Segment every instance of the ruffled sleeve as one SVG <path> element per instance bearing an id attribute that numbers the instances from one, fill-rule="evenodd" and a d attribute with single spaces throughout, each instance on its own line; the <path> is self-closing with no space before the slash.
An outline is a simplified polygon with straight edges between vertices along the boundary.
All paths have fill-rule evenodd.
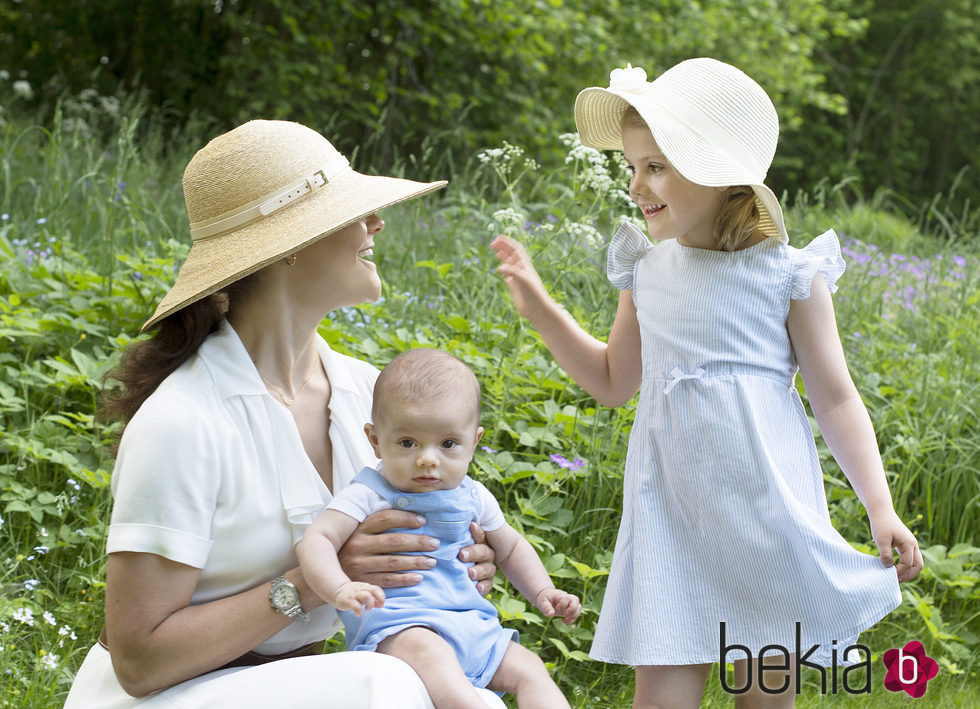
<path id="1" fill-rule="evenodd" d="M 821 273 L 831 293 L 836 292 L 837 288 L 836 282 L 845 270 L 845 263 L 842 256 L 838 237 L 832 229 L 815 238 L 806 246 L 795 253 L 796 258 L 793 267 L 790 298 L 796 300 L 809 298 L 812 282 L 817 272 Z"/>
<path id="2" fill-rule="evenodd" d="M 617 288 L 621 290 L 628 290 L 633 289 L 634 274 L 636 265 L 639 260 L 652 246 L 647 238 L 637 226 L 630 222 L 624 222 L 613 237 L 609 246 L 607 254 L 607 276 L 610 282 Z"/>

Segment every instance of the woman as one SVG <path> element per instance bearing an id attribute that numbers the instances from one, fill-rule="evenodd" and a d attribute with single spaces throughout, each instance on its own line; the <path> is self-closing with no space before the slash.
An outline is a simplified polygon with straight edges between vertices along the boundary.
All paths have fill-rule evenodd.
<path id="1" fill-rule="evenodd" d="M 310 128 L 283 121 L 252 121 L 211 141 L 190 162 L 182 179 L 194 243 L 175 283 L 142 330 L 156 330 L 153 337 L 130 348 L 113 376 L 124 385 L 107 404 L 108 413 L 126 420 L 112 479 L 114 508 L 108 533 L 105 630 L 81 666 L 65 707 L 287 707 L 432 707 L 421 682 L 403 662 L 377 653 L 320 653 L 324 640 L 341 627 L 334 610 L 310 592 L 297 565 L 294 545 L 318 512 L 363 467 L 377 462 L 362 430 L 369 419 L 375 368 L 331 351 L 315 329 L 332 309 L 378 300 L 382 285 L 370 257 L 383 222 L 375 212 L 446 185 L 358 174 L 331 144 Z M 393 527 L 419 527 L 420 521 L 411 513 L 390 511 L 369 517 L 340 554 L 348 575 L 390 587 L 416 583 L 432 559 L 396 553 L 435 549 L 435 540 L 417 535 L 379 534 Z M 471 574 L 488 591 L 494 571 L 491 550 L 482 542 L 460 553 L 476 563 Z M 504 706 L 488 692 L 487 705 Z"/>

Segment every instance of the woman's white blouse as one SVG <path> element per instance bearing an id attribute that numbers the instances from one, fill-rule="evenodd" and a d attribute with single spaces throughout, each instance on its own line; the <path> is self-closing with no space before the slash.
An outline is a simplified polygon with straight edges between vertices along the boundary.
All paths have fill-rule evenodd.
<path id="1" fill-rule="evenodd" d="M 234 329 L 226 322 L 145 401 L 124 431 L 112 479 L 113 509 L 107 540 L 107 553 L 126 551 L 151 553 L 200 569 L 200 579 L 190 602 L 200 604 L 255 587 L 298 565 L 294 545 L 332 496 L 307 456 L 291 413 L 269 394 Z M 378 371 L 367 363 L 333 352 L 319 336 L 316 345 L 331 384 L 330 436 L 333 452 L 333 489 L 345 488 L 360 469 L 378 463 L 362 429 L 370 419 L 373 388 Z M 310 624 L 293 623 L 254 650 L 264 654 L 278 654 L 333 634 L 341 625 L 332 606 L 315 608 Z"/>

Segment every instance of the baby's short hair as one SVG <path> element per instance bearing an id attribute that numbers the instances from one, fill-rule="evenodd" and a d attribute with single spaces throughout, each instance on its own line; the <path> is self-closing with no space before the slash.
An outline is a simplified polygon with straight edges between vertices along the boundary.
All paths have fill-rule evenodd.
<path id="1" fill-rule="evenodd" d="M 383 416 L 389 402 L 393 401 L 437 398 L 469 389 L 472 393 L 474 404 L 473 414 L 478 423 L 481 397 L 479 382 L 470 368 L 457 357 L 438 349 L 418 348 L 401 353 L 386 365 L 376 380 L 372 408 L 372 418 L 375 423 Z"/>

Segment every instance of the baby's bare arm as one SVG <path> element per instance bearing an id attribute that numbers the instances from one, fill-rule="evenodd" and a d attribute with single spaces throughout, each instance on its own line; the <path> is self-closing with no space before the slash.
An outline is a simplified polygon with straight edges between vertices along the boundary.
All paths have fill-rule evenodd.
<path id="1" fill-rule="evenodd" d="M 531 544 L 509 525 L 505 524 L 498 529 L 487 533 L 487 540 L 495 552 L 498 566 L 519 592 L 550 618 L 556 615 L 563 616 L 567 625 L 573 622 L 582 611 L 578 597 L 555 588 L 548 573 Z"/>
<path id="2" fill-rule="evenodd" d="M 384 593 L 382 589 L 371 584 L 352 581 L 343 570 L 338 559 L 337 552 L 358 525 L 358 521 L 336 510 L 326 510 L 310 526 L 297 546 L 297 553 L 304 578 L 317 596 L 341 610 L 351 610 L 360 615 L 363 607 L 370 609 L 384 605 Z"/>

